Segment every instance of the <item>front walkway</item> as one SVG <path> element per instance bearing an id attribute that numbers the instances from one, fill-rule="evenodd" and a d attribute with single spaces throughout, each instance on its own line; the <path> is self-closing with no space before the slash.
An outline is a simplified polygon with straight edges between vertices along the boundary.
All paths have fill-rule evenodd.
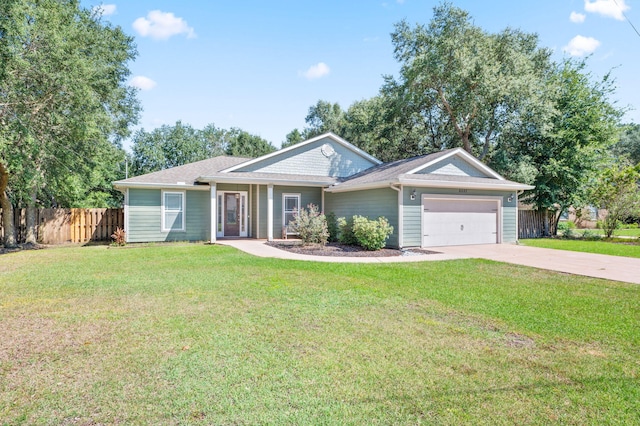
<path id="1" fill-rule="evenodd" d="M 255 256 L 294 260 L 301 260 L 338 263 L 382 263 L 413 262 L 443 260 L 450 260 L 463 258 L 471 256 L 457 255 L 449 255 L 444 253 L 430 254 L 415 254 L 398 256 L 376 257 L 359 257 L 337 256 L 319 256 L 299 254 L 276 248 L 266 244 L 266 240 L 246 239 L 218 239 L 215 243 L 233 247 Z M 433 251 L 439 251 L 437 248 Z"/>
<path id="2" fill-rule="evenodd" d="M 390 257 L 337 257 L 304 255 L 290 252 L 266 245 L 264 240 L 245 239 L 235 240 L 218 240 L 217 243 L 233 247 L 256 256 L 263 257 L 297 260 L 307 260 L 323 262 L 354 263 L 385 263 L 448 260 L 470 258 L 480 258 L 578 275 L 640 284 L 640 259 L 540 248 L 509 244 L 439 247 L 432 249 L 440 253 L 434 254 L 410 255 Z"/>

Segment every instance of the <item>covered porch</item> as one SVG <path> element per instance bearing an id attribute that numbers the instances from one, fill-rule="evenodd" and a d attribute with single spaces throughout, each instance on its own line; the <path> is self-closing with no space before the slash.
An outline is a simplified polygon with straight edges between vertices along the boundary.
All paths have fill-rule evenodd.
<path id="1" fill-rule="evenodd" d="M 309 204 L 316 204 L 322 211 L 324 207 L 324 184 L 302 185 L 291 182 L 271 183 L 234 183 L 213 181 L 209 182 L 210 190 L 210 242 L 214 242 L 219 238 L 248 238 L 273 240 L 286 237 L 285 233 L 292 234 L 287 229 L 288 222 L 293 219 L 295 212 Z"/>

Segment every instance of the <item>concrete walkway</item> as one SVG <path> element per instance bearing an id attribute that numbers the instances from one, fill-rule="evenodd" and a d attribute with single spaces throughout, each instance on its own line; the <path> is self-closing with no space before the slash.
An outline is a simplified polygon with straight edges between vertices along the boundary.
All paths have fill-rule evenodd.
<path id="1" fill-rule="evenodd" d="M 640 284 L 640 258 L 635 258 L 615 256 L 550 249 L 508 244 L 461 246 L 437 248 L 448 256 L 459 256 L 463 258 L 481 258 L 561 272 L 572 274 Z"/>
<path id="2" fill-rule="evenodd" d="M 336 263 L 386 263 L 413 262 L 458 259 L 471 256 L 441 253 L 433 254 L 416 254 L 386 257 L 359 257 L 337 256 L 317 256 L 294 253 L 267 245 L 265 240 L 247 239 L 223 239 L 215 241 L 216 243 L 233 247 L 250 254 L 260 257 L 265 257 L 282 259 L 314 261 Z M 437 249 L 433 251 L 441 251 Z"/>
<path id="3" fill-rule="evenodd" d="M 219 244 L 230 246 L 259 257 L 326 262 L 349 263 L 388 263 L 448 260 L 470 258 L 480 258 L 578 275 L 640 284 L 640 259 L 531 247 L 510 244 L 440 247 L 432 249 L 438 254 L 407 255 L 391 257 L 339 257 L 304 255 L 290 252 L 272 247 L 266 244 L 264 240 L 246 239 L 236 240 L 217 240 Z"/>

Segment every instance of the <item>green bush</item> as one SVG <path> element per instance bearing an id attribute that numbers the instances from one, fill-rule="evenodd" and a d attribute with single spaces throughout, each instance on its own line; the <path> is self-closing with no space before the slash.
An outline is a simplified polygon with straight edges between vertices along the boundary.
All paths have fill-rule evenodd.
<path id="1" fill-rule="evenodd" d="M 559 231 L 565 231 L 569 229 L 576 229 L 576 224 L 572 221 L 563 221 L 558 223 L 558 227 L 557 227 Z"/>
<path id="2" fill-rule="evenodd" d="M 596 228 L 599 229 L 605 229 L 607 228 L 607 224 L 605 220 L 597 220 L 596 224 Z M 621 227 L 621 223 L 618 221 L 613 229 L 618 229 Z"/>
<path id="3" fill-rule="evenodd" d="M 335 242 L 339 241 L 339 237 L 340 229 L 338 225 L 338 220 L 336 217 L 335 213 L 331 212 L 326 215 L 327 224 L 329 235 L 328 241 Z"/>
<path id="4" fill-rule="evenodd" d="M 365 217 L 356 215 L 353 218 L 352 232 L 359 245 L 368 250 L 378 250 L 384 247 L 386 243 L 386 241 L 393 231 L 393 227 L 390 226 L 386 218 L 380 217 L 376 220 L 370 220 Z"/>
<path id="5" fill-rule="evenodd" d="M 289 224 L 292 231 L 298 234 L 304 245 L 313 243 L 322 245 L 326 244 L 329 237 L 329 233 L 327 225 L 327 221 L 325 215 L 321 213 L 316 205 L 308 204 L 307 209 L 301 208 L 295 215 L 293 220 Z"/>
<path id="6" fill-rule="evenodd" d="M 347 219 L 343 217 L 339 217 L 336 222 L 339 230 L 337 237 L 338 241 L 341 243 L 349 245 L 358 245 L 358 241 L 355 237 L 353 233 L 353 218 Z"/>
<path id="7" fill-rule="evenodd" d="M 587 240 L 599 240 L 602 238 L 601 235 L 591 230 L 585 230 L 582 235 L 582 239 Z"/>
<path id="8" fill-rule="evenodd" d="M 621 229 L 638 229 L 638 227 L 639 227 L 637 223 L 626 223 L 621 226 Z"/>

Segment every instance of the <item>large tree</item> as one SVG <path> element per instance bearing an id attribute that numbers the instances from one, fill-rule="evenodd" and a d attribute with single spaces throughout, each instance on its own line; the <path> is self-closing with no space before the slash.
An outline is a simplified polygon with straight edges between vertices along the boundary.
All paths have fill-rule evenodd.
<path id="1" fill-rule="evenodd" d="M 482 158 L 487 155 L 504 127 L 516 122 L 521 110 L 525 105 L 538 101 L 545 77 L 551 68 L 550 50 L 538 47 L 538 36 L 508 28 L 496 34 L 489 33 L 474 25 L 468 13 L 447 3 L 434 7 L 434 16 L 429 24 L 411 26 L 405 21 L 398 23 L 392 35 L 395 57 L 401 64 L 399 79 L 388 78 L 383 91 L 398 100 L 397 110 L 404 126 L 415 127 L 423 134 L 423 142 L 417 144 L 440 149 L 447 147 L 460 146 Z"/>
<path id="2" fill-rule="evenodd" d="M 621 113 L 609 99 L 616 87 L 609 74 L 600 80 L 594 79 L 585 69 L 586 63 L 566 60 L 559 64 L 547 82 L 545 93 L 553 109 L 551 115 L 537 114 L 535 110 L 528 111 L 522 118 L 524 125 L 509 129 L 501 140 L 492 161 L 494 167 L 510 178 L 535 185 L 535 189 L 525 193 L 523 199 L 538 209 L 552 212 L 552 233 L 556 233 L 558 217 L 571 206 L 580 207 L 588 203 L 588 189 L 609 159 L 608 151 L 617 138 L 618 121 Z"/>
<path id="3" fill-rule="evenodd" d="M 244 157 L 258 157 L 275 151 L 276 149 L 270 142 L 256 135 L 253 135 L 245 131 L 238 128 L 231 128 L 225 135 L 225 153 L 228 155 Z"/>
<path id="4" fill-rule="evenodd" d="M 55 198 L 55 190 L 64 186 L 50 183 L 67 180 L 69 184 L 91 180 L 90 171 L 95 170 L 92 166 L 103 160 L 97 156 L 113 154 L 111 147 L 119 148 L 119 141 L 128 134 L 129 125 L 137 120 L 138 106 L 134 91 L 125 82 L 130 73 L 126 64 L 136 56 L 133 40 L 120 29 L 102 21 L 99 15 L 80 6 L 77 0 L 3 0 L 0 4 L 0 175 L 0 204 L 3 209 L 3 221 L 5 228 L 5 245 L 13 245 L 15 241 L 11 219 L 13 206 L 30 206 L 28 218 L 28 241 L 33 242 L 35 238 L 33 208 L 45 192 Z"/>
<path id="5" fill-rule="evenodd" d="M 620 134 L 620 139 L 613 147 L 613 153 L 618 157 L 625 157 L 634 164 L 640 164 L 640 124 L 633 123 L 622 126 Z"/>
<path id="6" fill-rule="evenodd" d="M 597 207 L 607 209 L 607 214 L 603 220 L 603 227 L 606 237 L 610 238 L 614 231 L 623 220 L 629 217 L 636 217 L 640 216 L 640 164 L 633 166 L 624 166 L 620 164 L 616 164 L 600 173 L 597 180 L 590 193 L 591 200 Z"/>
<path id="7" fill-rule="evenodd" d="M 308 139 L 323 133 L 330 132 L 339 133 L 343 124 L 344 112 L 338 103 L 333 103 L 319 99 L 316 104 L 310 107 L 307 115 L 305 119 L 307 126 L 304 131 L 304 138 Z"/>
<path id="8" fill-rule="evenodd" d="M 134 134 L 132 148 L 133 154 L 132 175 L 139 175 L 177 166 L 196 161 L 224 154 L 224 131 L 211 124 L 207 126 L 202 131 L 195 128 L 178 120 L 174 126 L 164 125 L 149 132 L 143 129 L 139 130 Z"/>

